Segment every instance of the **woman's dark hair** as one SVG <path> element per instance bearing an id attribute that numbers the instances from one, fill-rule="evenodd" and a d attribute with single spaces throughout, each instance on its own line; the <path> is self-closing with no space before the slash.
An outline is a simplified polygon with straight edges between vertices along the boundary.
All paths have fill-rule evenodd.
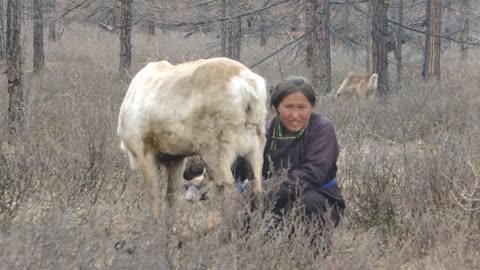
<path id="1" fill-rule="evenodd" d="M 305 95 L 305 96 L 313 107 L 314 107 L 316 103 L 316 99 L 313 87 L 308 82 L 305 78 L 301 77 L 290 77 L 285 80 L 280 82 L 272 88 L 271 99 L 271 106 L 278 110 L 278 107 L 284 98 L 288 95 L 296 92 L 300 92 Z"/>

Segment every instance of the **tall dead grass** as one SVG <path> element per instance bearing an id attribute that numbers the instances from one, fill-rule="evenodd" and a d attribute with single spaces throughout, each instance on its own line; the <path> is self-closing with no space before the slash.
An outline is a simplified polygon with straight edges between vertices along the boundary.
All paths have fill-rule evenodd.
<path id="1" fill-rule="evenodd" d="M 116 129 L 118 110 L 129 81 L 117 76 L 117 37 L 95 29 L 76 26 L 57 43 L 48 43 L 46 47 L 47 70 L 41 75 L 31 75 L 26 62 L 25 86 L 29 91 L 29 126 L 23 138 L 13 138 L 14 144 L 5 143 L 10 139 L 5 129 L 0 130 L 1 151 L 0 156 L 0 269 L 172 269 L 174 264 L 184 269 L 474 269 L 479 265 L 480 235 L 478 208 L 480 177 L 480 124 L 479 99 L 480 80 L 475 70 L 458 74 L 449 81 L 443 81 L 441 86 L 413 80 L 402 85 L 386 99 L 364 104 L 356 104 L 354 100 L 332 100 L 325 97 L 319 101 L 318 111 L 332 119 L 337 129 L 342 150 L 338 178 L 347 201 L 347 208 L 340 226 L 329 234 L 331 247 L 327 252 L 317 243 L 311 247 L 307 224 L 300 223 L 294 215 L 286 217 L 283 230 L 275 230 L 273 237 L 262 232 L 266 219 L 257 214 L 252 219 L 249 233 L 242 224 L 243 205 L 239 202 L 226 202 L 222 205 L 224 222 L 205 235 L 191 235 L 183 240 L 182 248 L 178 248 L 178 240 L 168 232 L 163 224 L 154 224 L 142 179 L 139 174 L 128 169 L 128 162 L 119 150 Z M 197 35 L 185 41 L 180 33 L 162 33 L 152 38 L 136 34 L 133 41 L 134 51 L 133 74 L 147 62 L 164 59 L 176 63 L 208 56 L 214 51 L 214 38 Z M 213 195 L 211 200 L 199 205 L 184 205 L 175 213 L 163 212 L 163 220 L 170 220 L 174 214 L 181 217 L 192 232 L 206 220 L 209 213 L 220 211 Z M 271 82 L 290 75 L 308 75 L 302 64 L 291 64 L 291 55 L 280 56 L 254 69 Z M 256 40 L 247 40 L 244 62 L 253 64 L 276 48 L 257 48 Z M 7 95 L 4 90 L 0 95 L 1 114 L 0 125 L 5 126 Z M 348 70 L 347 60 L 339 58 L 334 60 L 338 69 Z"/>

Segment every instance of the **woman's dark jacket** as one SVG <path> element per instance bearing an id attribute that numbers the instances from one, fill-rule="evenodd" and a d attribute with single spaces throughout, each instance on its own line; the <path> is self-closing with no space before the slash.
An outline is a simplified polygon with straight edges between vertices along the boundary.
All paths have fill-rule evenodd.
<path id="1" fill-rule="evenodd" d="M 325 185 L 336 178 L 337 168 L 336 164 L 339 154 L 339 147 L 334 126 L 330 120 L 325 117 L 314 113 L 311 116 L 307 126 L 294 137 L 279 137 L 279 120 L 278 116 L 273 120 L 267 130 L 267 141 L 264 152 L 263 178 L 267 179 L 273 170 L 288 169 L 288 177 L 284 184 L 296 188 L 303 187 L 303 191 L 310 189 L 315 189 L 327 197 L 331 202 L 336 204 L 341 209 L 345 208 L 345 203 L 340 190 L 337 184 L 331 185 L 327 188 L 321 188 Z M 272 162 L 273 168 L 269 168 Z"/>

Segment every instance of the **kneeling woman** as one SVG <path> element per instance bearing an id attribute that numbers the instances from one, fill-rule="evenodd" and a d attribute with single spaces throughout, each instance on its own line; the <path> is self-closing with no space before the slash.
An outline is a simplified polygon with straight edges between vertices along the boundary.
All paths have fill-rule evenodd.
<path id="1" fill-rule="evenodd" d="M 277 114 L 267 129 L 267 142 L 264 153 L 263 178 L 268 179 L 273 172 L 280 170 L 288 170 L 287 177 L 279 184 L 279 188 L 269 192 L 267 197 L 273 204 L 273 214 L 279 221 L 294 202 L 302 206 L 307 217 L 319 220 L 322 226 L 327 218 L 331 220 L 336 227 L 340 220 L 340 213 L 345 207 L 345 202 L 336 181 L 337 168 L 336 164 L 339 154 L 339 147 L 334 126 L 330 120 L 325 117 L 313 112 L 316 101 L 313 87 L 302 78 L 291 78 L 277 84 L 273 89 L 271 103 Z M 330 213 L 330 217 L 326 217 L 326 213 Z M 268 181 L 275 181 L 275 178 Z"/>

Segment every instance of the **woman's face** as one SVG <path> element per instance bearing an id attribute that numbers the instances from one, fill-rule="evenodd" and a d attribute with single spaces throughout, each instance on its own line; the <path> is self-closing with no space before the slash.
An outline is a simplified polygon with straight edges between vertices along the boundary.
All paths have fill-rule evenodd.
<path id="1" fill-rule="evenodd" d="M 312 106 L 307 98 L 303 93 L 299 92 L 295 92 L 286 96 L 281 102 L 278 107 L 278 112 L 280 119 L 282 123 L 286 129 L 286 135 L 289 136 L 295 135 L 298 132 L 307 124 L 312 113 Z"/>

